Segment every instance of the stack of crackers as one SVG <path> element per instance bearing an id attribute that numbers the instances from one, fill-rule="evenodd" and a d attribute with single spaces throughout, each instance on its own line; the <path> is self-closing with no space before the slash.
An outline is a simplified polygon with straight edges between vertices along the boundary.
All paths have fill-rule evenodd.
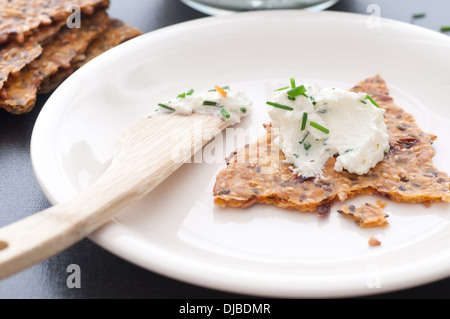
<path id="1" fill-rule="evenodd" d="M 0 107 L 13 114 L 23 114 L 32 110 L 36 102 L 37 95 L 43 93 L 49 93 L 73 72 L 98 55 L 123 42 L 141 34 L 139 30 L 127 25 L 119 20 L 109 17 L 106 11 L 110 0 L 0 0 Z"/>

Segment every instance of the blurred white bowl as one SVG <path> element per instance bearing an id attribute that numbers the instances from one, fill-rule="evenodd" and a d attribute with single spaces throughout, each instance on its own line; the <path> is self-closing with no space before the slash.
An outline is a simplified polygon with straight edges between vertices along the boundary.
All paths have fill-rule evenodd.
<path id="1" fill-rule="evenodd" d="M 206 14 L 217 16 L 230 14 L 242 11 L 276 9 L 305 9 L 311 11 L 321 11 L 331 6 L 340 0 L 180 0 L 185 4 L 197 10 Z"/>

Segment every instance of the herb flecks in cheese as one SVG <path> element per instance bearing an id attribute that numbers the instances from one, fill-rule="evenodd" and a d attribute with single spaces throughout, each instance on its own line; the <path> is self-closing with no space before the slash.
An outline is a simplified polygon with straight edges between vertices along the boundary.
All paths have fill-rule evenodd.
<path id="1" fill-rule="evenodd" d="M 250 115 L 251 111 L 252 103 L 248 98 L 245 93 L 241 91 L 233 92 L 230 91 L 229 87 L 223 87 L 215 86 L 215 88 L 207 92 L 201 93 L 197 93 L 192 89 L 185 93 L 181 93 L 175 98 L 163 103 L 159 103 L 158 105 L 161 111 L 170 112 L 183 115 L 189 115 L 194 112 L 214 115 L 222 118 L 227 121 L 230 121 L 232 124 L 240 122 L 242 116 Z"/>
<path id="2" fill-rule="evenodd" d="M 386 126 L 383 118 L 384 112 L 367 93 L 356 93 L 336 88 L 321 88 L 316 85 L 303 85 L 295 86 L 295 81 L 291 78 L 291 86 L 275 90 L 267 104 L 272 106 L 269 112 L 273 127 L 280 130 L 277 142 L 286 157 L 286 162 L 294 164 L 291 168 L 293 172 L 304 177 L 320 176 L 322 172 L 322 167 L 330 157 L 337 156 L 334 169 L 339 172 L 344 169 L 352 173 L 365 174 L 384 158 L 385 150 L 389 149 L 389 139 Z"/>

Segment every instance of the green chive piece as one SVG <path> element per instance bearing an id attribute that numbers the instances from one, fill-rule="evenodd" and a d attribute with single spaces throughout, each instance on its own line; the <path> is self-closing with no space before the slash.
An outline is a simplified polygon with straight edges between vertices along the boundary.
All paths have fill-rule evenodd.
<path id="1" fill-rule="evenodd" d="M 366 99 L 370 100 L 372 104 L 379 108 L 379 105 L 368 95 L 367 94 Z"/>
<path id="2" fill-rule="evenodd" d="M 306 139 L 308 136 L 310 132 L 308 131 L 303 138 L 299 143 L 302 144 L 303 144 L 303 143 Z"/>
<path id="3" fill-rule="evenodd" d="M 289 88 L 289 86 L 288 86 L 281 88 L 273 90 L 276 91 L 280 91 L 285 90 Z"/>
<path id="4" fill-rule="evenodd" d="M 288 96 L 292 98 L 296 97 L 296 96 L 304 94 L 306 91 L 306 87 L 305 89 L 304 85 L 300 85 L 302 86 L 295 87 L 287 91 Z"/>
<path id="5" fill-rule="evenodd" d="M 295 79 L 293 78 L 290 79 L 291 87 L 291 88 L 295 88 L 296 87 L 295 83 Z"/>
<path id="6" fill-rule="evenodd" d="M 222 108 L 220 112 L 225 118 L 229 119 L 227 118 L 230 118 L 230 115 L 227 110 L 223 109 Z"/>
<path id="7" fill-rule="evenodd" d="M 309 143 L 304 143 L 303 145 L 305 150 L 308 151 L 311 147 L 312 145 Z"/>
<path id="8" fill-rule="evenodd" d="M 248 113 L 247 112 L 247 109 L 245 108 L 240 108 L 240 112 L 244 114 Z"/>
<path id="9" fill-rule="evenodd" d="M 269 101 L 265 103 L 267 104 L 278 108 L 287 110 L 292 111 L 293 109 L 292 107 L 280 104 L 279 103 L 271 102 L 270 103 Z"/>
<path id="10" fill-rule="evenodd" d="M 349 152 L 353 151 L 353 148 L 349 148 L 351 149 L 346 149 L 344 153 L 345 154 Z"/>
<path id="11" fill-rule="evenodd" d="M 306 129 L 307 120 L 308 116 L 308 113 L 304 112 L 303 115 L 301 129 L 302 131 Z"/>
<path id="12" fill-rule="evenodd" d="M 165 108 L 172 111 L 175 111 L 175 109 L 164 104 L 160 103 L 158 103 L 158 106 Z"/>
<path id="13" fill-rule="evenodd" d="M 445 32 L 450 31 L 450 25 L 448 26 L 441 26 L 440 30 L 441 32 Z"/>
<path id="14" fill-rule="evenodd" d="M 311 121 L 310 122 L 310 126 L 316 128 L 316 129 L 321 131 L 326 134 L 329 134 L 329 130 L 326 128 L 315 122 Z"/>
<path id="15" fill-rule="evenodd" d="M 426 13 L 415 13 L 417 14 L 413 14 L 412 17 L 414 19 L 424 18 L 426 15 Z"/>
<path id="16" fill-rule="evenodd" d="M 218 106 L 218 103 L 214 101 L 203 101 L 203 105 L 214 106 Z"/>
<path id="17" fill-rule="evenodd" d="M 186 93 L 182 93 L 178 95 L 177 98 L 185 98 L 186 97 Z"/>
<path id="18" fill-rule="evenodd" d="M 186 94 L 189 96 L 193 94 L 194 93 L 194 89 L 190 89 Z"/>
<path id="19" fill-rule="evenodd" d="M 293 155 L 297 158 L 299 158 L 299 155 L 294 153 Z"/>

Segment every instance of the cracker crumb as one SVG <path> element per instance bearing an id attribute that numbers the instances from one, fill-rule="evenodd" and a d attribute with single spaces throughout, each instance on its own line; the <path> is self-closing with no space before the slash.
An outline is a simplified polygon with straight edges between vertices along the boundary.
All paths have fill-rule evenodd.
<path id="1" fill-rule="evenodd" d="M 347 217 L 353 218 L 357 224 L 361 227 L 367 227 L 384 226 L 388 224 L 386 218 L 390 215 L 388 215 L 382 210 L 386 207 L 386 203 L 377 199 L 376 204 L 367 203 L 367 202 L 363 204 L 359 207 L 355 207 L 354 205 L 346 205 L 341 207 L 337 212 Z"/>
<path id="2" fill-rule="evenodd" d="M 376 238 L 372 236 L 369 239 L 368 244 L 371 246 L 379 246 L 381 245 L 381 241 L 380 241 Z"/>

